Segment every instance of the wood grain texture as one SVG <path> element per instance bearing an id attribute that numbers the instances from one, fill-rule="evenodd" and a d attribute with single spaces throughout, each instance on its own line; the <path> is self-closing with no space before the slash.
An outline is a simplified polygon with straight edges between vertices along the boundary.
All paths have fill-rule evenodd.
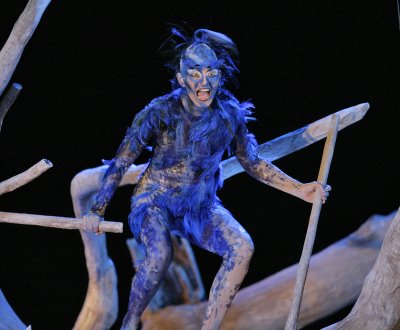
<path id="1" fill-rule="evenodd" d="M 45 10 L 51 1 L 52 0 L 30 0 L 27 4 L 24 10 L 18 19 L 13 28 L 9 37 L 0 52 L 0 96 L 8 84 L 13 73 L 20 59 L 24 49 L 32 36 Z"/>
<path id="2" fill-rule="evenodd" d="M 0 195 L 13 191 L 18 188 L 32 181 L 41 175 L 53 166 L 49 160 L 43 159 L 37 163 L 27 170 L 15 176 L 0 183 Z"/>
<path id="3" fill-rule="evenodd" d="M 324 329 L 335 330 L 365 329 L 370 330 L 376 329 L 383 330 L 393 330 L 400 329 L 400 248 L 400 209 L 399 209 L 392 222 L 385 237 L 380 253 L 372 269 L 366 278 L 360 295 L 351 312 L 345 319 Z"/>

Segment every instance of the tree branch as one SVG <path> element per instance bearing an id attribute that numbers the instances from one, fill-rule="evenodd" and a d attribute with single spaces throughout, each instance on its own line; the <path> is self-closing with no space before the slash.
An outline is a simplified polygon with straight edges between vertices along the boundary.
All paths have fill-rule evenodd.
<path id="1" fill-rule="evenodd" d="M 45 227 L 65 229 L 82 229 L 82 219 L 73 218 L 65 217 L 60 217 L 40 215 L 19 213 L 0 212 L 0 223 L 7 223 L 29 225 L 41 226 Z M 123 232 L 123 224 L 119 222 L 101 221 L 98 229 L 102 232 L 121 233 Z"/>
<path id="2" fill-rule="evenodd" d="M 12 105 L 14 103 L 22 88 L 21 84 L 13 83 L 11 87 L 9 89 L 6 94 L 3 98 L 0 103 L 0 131 L 1 131 L 3 120 L 8 111 Z"/>
<path id="3" fill-rule="evenodd" d="M 15 176 L 0 183 L 0 195 L 10 192 L 32 181 L 38 177 L 53 166 L 49 160 L 43 159 L 27 170 Z"/>
<path id="4" fill-rule="evenodd" d="M 19 61 L 24 49 L 34 32 L 44 12 L 51 0 L 30 0 L 15 24 L 8 39 L 0 52 L 0 96 L 8 84 L 13 73 Z"/>

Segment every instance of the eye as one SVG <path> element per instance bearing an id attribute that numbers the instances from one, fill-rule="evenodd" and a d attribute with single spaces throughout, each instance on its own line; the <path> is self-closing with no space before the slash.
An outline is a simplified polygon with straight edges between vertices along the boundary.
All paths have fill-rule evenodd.
<path id="1" fill-rule="evenodd" d="M 219 70 L 217 69 L 213 69 L 207 72 L 207 76 L 212 77 L 214 77 L 218 75 L 219 74 Z"/>
<path id="2" fill-rule="evenodd" d="M 201 77 L 201 73 L 199 71 L 195 70 L 188 70 L 188 72 L 189 76 L 195 79 L 200 79 Z"/>

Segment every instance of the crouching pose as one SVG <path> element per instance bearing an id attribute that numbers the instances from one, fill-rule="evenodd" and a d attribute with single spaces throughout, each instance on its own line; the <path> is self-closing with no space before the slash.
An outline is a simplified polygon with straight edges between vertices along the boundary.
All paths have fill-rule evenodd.
<path id="1" fill-rule="evenodd" d="M 151 146 L 153 151 L 150 164 L 135 188 L 131 203 L 132 208 L 129 217 L 129 224 L 134 236 L 145 250 L 145 257 L 132 281 L 128 310 L 122 325 L 122 329 L 137 329 L 142 313 L 156 291 L 172 259 L 171 234 L 182 236 L 194 244 L 222 257 L 223 261 L 212 285 L 202 329 L 218 329 L 247 272 L 254 249 L 253 242 L 245 230 L 222 205 L 215 193 L 221 184 L 220 162 L 225 150 L 235 154 L 240 163 L 251 176 L 264 183 L 309 202 L 314 201 L 314 195 L 318 194 L 324 203 L 328 195 L 329 186 L 323 186 L 316 182 L 303 184 L 288 176 L 266 160 L 257 156 L 257 143 L 245 126 L 254 105 L 247 102 L 242 104 L 224 87 L 224 83 L 233 78 L 237 68 L 235 62 L 237 50 L 231 39 L 221 33 L 200 29 L 175 48 L 176 56 L 172 64 L 176 74 L 171 93 L 155 99 L 136 115 L 106 173 L 89 213 L 84 218 L 84 225 L 87 230 L 97 232 L 99 223 L 103 218 L 106 207 L 125 172 L 147 146 Z"/>

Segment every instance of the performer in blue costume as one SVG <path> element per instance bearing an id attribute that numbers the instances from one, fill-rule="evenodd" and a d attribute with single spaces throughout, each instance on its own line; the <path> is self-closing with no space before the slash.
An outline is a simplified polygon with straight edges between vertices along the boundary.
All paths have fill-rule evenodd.
<path id="1" fill-rule="evenodd" d="M 254 248 L 251 238 L 243 228 L 222 205 L 215 192 L 222 185 L 219 164 L 226 150 L 234 153 L 245 170 L 257 180 L 312 203 L 317 193 L 324 203 L 331 188 L 315 182 L 303 184 L 290 177 L 266 160 L 257 156 L 257 144 L 253 135 L 249 134 L 246 125 L 253 106 L 250 102 L 240 103 L 224 86 L 225 82 L 232 79 L 237 67 L 234 60 L 238 50 L 232 40 L 223 34 L 201 28 L 175 48 L 177 55 L 173 66 L 177 77 L 173 82 L 174 92 L 155 99 L 135 116 L 134 120 L 104 176 L 102 184 L 89 213 L 84 218 L 84 225 L 87 230 L 98 232 L 99 221 L 103 220 L 104 212 L 125 172 L 147 146 L 152 146 L 153 154 L 149 165 L 134 190 L 129 221 L 132 232 L 145 251 L 145 258 L 133 278 L 128 309 L 121 329 L 136 329 L 139 324 L 139 318 L 157 289 L 172 259 L 171 234 L 182 236 L 198 246 L 221 256 L 223 261 L 212 286 L 202 329 L 218 329 L 248 269 Z"/>

